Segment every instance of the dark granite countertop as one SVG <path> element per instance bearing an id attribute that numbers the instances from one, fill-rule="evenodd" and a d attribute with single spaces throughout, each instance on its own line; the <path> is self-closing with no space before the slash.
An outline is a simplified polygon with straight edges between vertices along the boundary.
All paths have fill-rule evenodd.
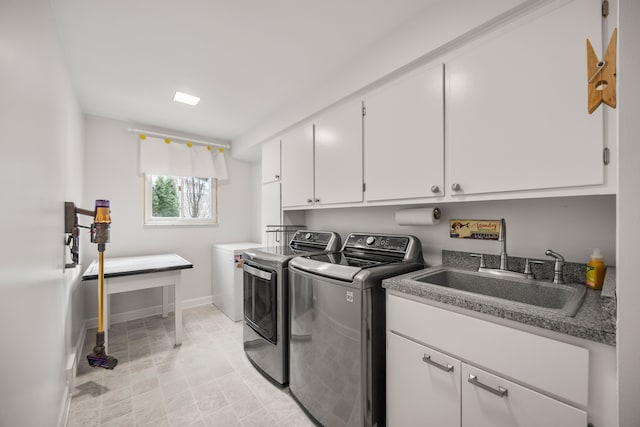
<path id="1" fill-rule="evenodd" d="M 616 346 L 616 309 L 615 286 L 615 268 L 608 267 L 603 291 L 588 289 L 584 302 L 575 317 L 568 317 L 524 304 L 515 304 L 509 301 L 455 290 L 441 286 L 424 283 L 411 279 L 426 273 L 428 269 L 417 271 L 392 278 L 383 281 L 383 288 L 489 315 L 609 345 Z M 443 251 L 443 265 L 462 269 L 473 270 L 477 267 L 467 253 L 447 251 Z M 584 283 L 584 264 L 566 263 L 565 278 L 567 282 Z M 553 276 L 553 265 L 535 265 L 534 274 L 541 280 L 546 280 L 548 276 Z M 516 266 L 524 265 L 524 258 L 508 258 L 512 270 L 523 271 Z M 492 263 L 497 261 L 486 255 L 488 267 L 493 267 Z"/>

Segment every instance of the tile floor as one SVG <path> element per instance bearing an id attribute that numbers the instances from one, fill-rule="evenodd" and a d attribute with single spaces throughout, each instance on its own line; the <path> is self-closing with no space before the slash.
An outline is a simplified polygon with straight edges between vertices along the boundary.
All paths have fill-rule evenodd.
<path id="1" fill-rule="evenodd" d="M 174 322 L 172 314 L 166 319 L 156 316 L 112 325 L 109 335 L 109 353 L 120 361 L 113 371 L 89 367 L 85 359 L 80 362 L 73 392 L 68 427 L 114 426 L 314 426 L 285 390 L 277 388 L 258 373 L 244 355 L 242 344 L 242 322 L 234 323 L 213 305 L 207 305 L 183 310 L 184 338 L 182 346 L 174 347 Z M 95 329 L 87 332 L 82 354 L 88 354 L 94 345 Z"/>

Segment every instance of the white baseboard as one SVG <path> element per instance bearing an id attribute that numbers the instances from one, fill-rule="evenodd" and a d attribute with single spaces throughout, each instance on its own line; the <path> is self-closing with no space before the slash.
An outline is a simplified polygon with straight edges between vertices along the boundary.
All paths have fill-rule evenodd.
<path id="1" fill-rule="evenodd" d="M 64 390 L 62 402 L 61 407 L 61 412 L 58 421 L 58 427 L 66 427 L 68 421 L 70 409 L 71 399 L 71 389 L 68 384 Z"/>
<path id="2" fill-rule="evenodd" d="M 81 328 L 80 333 L 77 340 L 75 345 L 75 349 L 74 353 L 68 356 L 67 364 L 66 368 L 67 380 L 70 390 L 74 390 L 75 379 L 78 365 L 83 358 L 82 350 L 84 342 L 86 337 L 87 328 L 87 321 L 85 320 Z"/>
<path id="3" fill-rule="evenodd" d="M 121 313 L 115 313 L 111 314 L 111 323 L 114 324 L 138 319 L 156 315 L 162 313 L 162 305 L 155 306 Z M 212 304 L 212 296 L 206 296 L 187 300 L 183 300 L 182 305 L 183 309 L 209 304 Z M 91 328 L 97 328 L 97 317 L 89 319 L 85 319 L 85 330 Z M 169 303 L 169 311 L 175 311 L 173 303 Z"/>

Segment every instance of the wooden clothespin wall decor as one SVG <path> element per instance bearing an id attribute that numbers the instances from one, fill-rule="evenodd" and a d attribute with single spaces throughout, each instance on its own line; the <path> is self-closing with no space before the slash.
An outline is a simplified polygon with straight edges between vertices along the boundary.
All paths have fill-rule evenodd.
<path id="1" fill-rule="evenodd" d="M 588 110 L 589 114 L 593 113 L 602 102 L 616 109 L 616 56 L 617 34 L 617 27 L 613 33 L 602 62 L 598 58 L 589 40 L 586 40 L 587 54 L 588 103 Z"/>

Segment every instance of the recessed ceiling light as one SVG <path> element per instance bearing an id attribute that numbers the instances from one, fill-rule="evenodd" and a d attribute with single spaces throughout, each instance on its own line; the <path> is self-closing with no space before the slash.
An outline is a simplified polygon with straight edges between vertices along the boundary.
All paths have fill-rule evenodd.
<path id="1" fill-rule="evenodd" d="M 200 98 L 195 96 L 184 93 L 177 91 L 174 96 L 173 99 L 174 101 L 184 103 L 192 106 L 196 106 L 199 102 Z"/>

